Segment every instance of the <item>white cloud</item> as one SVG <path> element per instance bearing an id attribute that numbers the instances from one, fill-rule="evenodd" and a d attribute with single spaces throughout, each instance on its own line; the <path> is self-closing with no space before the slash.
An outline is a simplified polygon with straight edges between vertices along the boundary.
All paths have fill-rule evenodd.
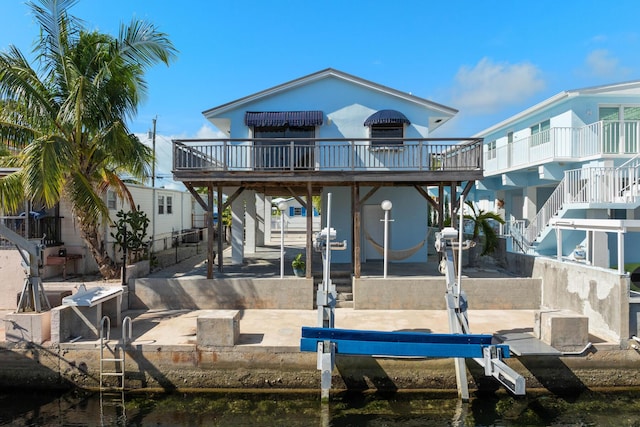
<path id="1" fill-rule="evenodd" d="M 620 61 L 615 57 L 606 49 L 598 49 L 589 53 L 585 61 L 585 65 L 587 74 L 592 76 L 606 78 L 618 78 L 623 77 L 629 74 L 629 69 L 620 66 Z"/>
<path id="2" fill-rule="evenodd" d="M 545 83 L 538 68 L 532 64 L 526 62 L 514 64 L 506 63 L 496 63 L 485 57 L 474 67 L 462 66 L 455 77 L 452 100 L 456 108 L 471 114 L 478 113 L 486 114 L 494 112 L 506 106 L 521 103 L 531 96 L 544 89 Z"/>
<path id="3" fill-rule="evenodd" d="M 204 124 L 197 132 L 195 137 L 196 139 L 219 138 L 226 138 L 227 136 L 221 131 L 206 124 Z"/>

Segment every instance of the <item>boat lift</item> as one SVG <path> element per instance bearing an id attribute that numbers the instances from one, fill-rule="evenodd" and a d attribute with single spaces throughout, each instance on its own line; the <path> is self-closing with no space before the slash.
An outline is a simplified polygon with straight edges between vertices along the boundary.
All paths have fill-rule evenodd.
<path id="1" fill-rule="evenodd" d="M 442 256 L 440 263 L 440 271 L 445 274 L 447 287 L 445 293 L 450 333 L 454 336 L 461 334 L 470 336 L 471 332 L 468 321 L 467 309 L 468 305 L 465 293 L 461 288 L 461 277 L 462 251 L 474 246 L 474 241 L 462 241 L 462 233 L 450 227 L 446 227 L 441 232 L 437 233 L 435 245 L 437 250 Z M 472 357 L 484 370 L 485 376 L 493 376 L 511 392 L 515 395 L 525 395 L 525 379 L 502 361 L 503 358 L 508 358 L 510 354 L 508 345 L 491 345 L 483 346 L 481 357 Z M 464 358 L 456 357 L 455 362 L 456 377 L 459 395 L 464 400 L 468 400 L 469 396 L 465 362 Z M 454 260 L 454 249 L 458 249 L 458 259 L 457 276 Z"/>
<path id="2" fill-rule="evenodd" d="M 332 250 L 345 250 L 347 247 L 346 240 L 342 242 L 335 241 L 336 237 L 336 230 L 331 227 L 331 205 L 332 195 L 330 192 L 327 197 L 327 220 L 326 227 L 316 234 L 316 238 L 314 242 L 314 250 L 322 254 L 323 264 L 323 276 L 322 287 L 317 290 L 316 299 L 316 303 L 318 311 L 318 329 L 329 330 L 333 330 L 335 325 L 335 310 L 337 294 L 335 285 L 332 283 L 330 275 L 331 259 L 331 254 Z M 322 394 L 322 398 L 328 398 L 331 385 L 331 377 L 335 364 L 336 342 L 329 339 L 324 340 L 320 340 L 314 345 L 314 349 L 309 351 L 317 351 L 317 367 L 321 372 Z"/>
<path id="3" fill-rule="evenodd" d="M 21 236 L 0 222 L 0 235 L 14 244 L 18 250 L 23 260 L 22 264 L 27 270 L 27 275 L 18 304 L 16 312 L 35 312 L 37 313 L 48 310 L 51 308 L 43 287 L 40 272 L 43 256 L 44 244 L 31 241 Z"/>
<path id="4" fill-rule="evenodd" d="M 436 249 L 441 255 L 440 271 L 445 274 L 447 286 L 445 296 L 449 321 L 450 334 L 430 334 L 411 332 L 389 332 L 339 329 L 334 328 L 336 291 L 330 279 L 330 257 L 332 248 L 345 249 L 347 244 L 334 242 L 336 230 L 330 229 L 331 197 L 329 193 L 327 207 L 327 228 L 316 235 L 315 249 L 323 251 L 323 286 L 317 292 L 318 327 L 303 327 L 300 351 L 317 351 L 317 369 L 321 371 L 321 400 L 328 400 L 332 373 L 335 366 L 335 352 L 346 355 L 362 355 L 388 357 L 454 357 L 459 398 L 467 402 L 469 395 L 465 359 L 471 358 L 484 368 L 485 375 L 494 377 L 515 395 L 525 395 L 525 379 L 501 360 L 510 357 L 509 345 L 495 344 L 492 335 L 471 334 L 468 322 L 466 296 L 461 289 L 461 251 L 473 247 L 473 242 L 462 242 L 462 233 L 448 226 L 436 234 Z M 458 275 L 454 261 L 454 249 L 458 249 Z"/>

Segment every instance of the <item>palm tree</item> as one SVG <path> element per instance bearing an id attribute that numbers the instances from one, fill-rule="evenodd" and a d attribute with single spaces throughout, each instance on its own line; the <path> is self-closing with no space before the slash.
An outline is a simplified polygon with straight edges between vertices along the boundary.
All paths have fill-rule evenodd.
<path id="1" fill-rule="evenodd" d="M 497 247 L 498 239 L 490 220 L 494 220 L 501 224 L 505 222 L 497 213 L 483 210 L 478 208 L 470 201 L 465 201 L 465 203 L 471 210 L 471 214 L 464 215 L 464 219 L 472 221 L 474 226 L 472 236 L 472 240 L 479 244 L 480 240 L 480 236 L 484 235 L 484 245 L 480 255 L 486 255 L 492 253 Z"/>
<path id="2" fill-rule="evenodd" d="M 130 206 L 136 206 L 124 182 L 119 178 L 125 174 L 140 180 L 149 175 L 152 152 L 128 130 L 126 122 L 134 116 L 147 88 L 143 75 L 146 68 L 159 63 L 169 64 L 177 52 L 167 36 L 150 23 L 134 20 L 128 25 L 121 25 L 118 37 L 85 30 L 79 20 L 68 13 L 77 0 L 40 0 L 38 5 L 32 1 L 28 4 L 41 28 L 34 50 L 37 68 L 33 68 L 22 53 L 14 46 L 0 54 L 0 142 L 20 149 L 15 155 L 0 157 L 1 164 L 19 167 L 19 171 L 0 179 L 0 198 L 8 210 L 16 210 L 25 199 L 51 208 L 62 199 L 70 201 L 82 237 L 88 246 L 105 278 L 112 278 L 119 272 L 105 250 L 100 229 L 101 220 L 109 215 L 102 197 L 109 188 L 130 202 Z"/>

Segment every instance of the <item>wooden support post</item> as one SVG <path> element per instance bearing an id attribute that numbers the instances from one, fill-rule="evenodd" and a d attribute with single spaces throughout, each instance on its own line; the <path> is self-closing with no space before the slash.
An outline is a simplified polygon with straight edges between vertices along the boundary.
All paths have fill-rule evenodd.
<path id="1" fill-rule="evenodd" d="M 221 272 L 223 271 L 223 263 L 224 235 L 223 212 L 224 211 L 223 200 L 223 194 L 222 187 L 218 186 L 217 196 L 218 216 L 218 239 L 217 243 L 218 251 L 218 271 Z"/>
<path id="2" fill-rule="evenodd" d="M 313 216 L 312 186 L 311 182 L 307 182 L 306 207 L 306 215 L 307 213 L 306 222 L 306 271 L 305 275 L 307 279 L 312 277 L 312 258 L 313 254 L 312 249 Z"/>
<path id="3" fill-rule="evenodd" d="M 439 190 L 438 211 L 438 226 L 441 231 L 444 227 L 444 186 L 441 184 L 439 184 Z"/>
<path id="4" fill-rule="evenodd" d="M 214 216 L 213 212 L 214 208 L 213 189 L 213 185 L 209 184 L 207 188 L 207 232 L 208 236 L 207 243 L 207 278 L 212 280 L 213 276 L 213 267 L 215 259 L 213 254 L 214 252 L 214 246 L 213 242 L 214 236 L 214 224 L 213 222 Z"/>
<path id="5" fill-rule="evenodd" d="M 456 182 L 450 182 L 450 193 L 451 197 L 449 214 L 451 219 L 451 226 L 457 229 L 458 225 L 458 219 L 456 214 L 459 203 L 459 200 L 457 194 L 456 186 Z"/>
<path id="6" fill-rule="evenodd" d="M 360 189 L 359 184 L 356 183 L 352 188 L 352 204 L 353 230 L 352 234 L 353 250 L 352 254 L 353 258 L 354 274 L 356 278 L 361 278 L 361 249 L 360 245 L 361 225 L 361 206 L 359 197 Z"/>

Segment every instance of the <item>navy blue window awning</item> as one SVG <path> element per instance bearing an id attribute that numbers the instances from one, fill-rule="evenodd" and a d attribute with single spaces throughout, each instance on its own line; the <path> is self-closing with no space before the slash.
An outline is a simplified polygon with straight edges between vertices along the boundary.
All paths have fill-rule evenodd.
<path id="1" fill-rule="evenodd" d="M 323 115 L 322 111 L 284 111 L 280 112 L 245 112 L 245 123 L 247 126 L 262 127 L 275 127 L 292 126 L 296 127 L 305 126 L 318 126 L 323 124 Z"/>
<path id="2" fill-rule="evenodd" d="M 368 117 L 364 122 L 364 126 L 369 126 L 383 124 L 410 124 L 410 122 L 404 114 L 400 112 L 395 110 L 386 109 L 384 110 L 380 110 Z"/>

